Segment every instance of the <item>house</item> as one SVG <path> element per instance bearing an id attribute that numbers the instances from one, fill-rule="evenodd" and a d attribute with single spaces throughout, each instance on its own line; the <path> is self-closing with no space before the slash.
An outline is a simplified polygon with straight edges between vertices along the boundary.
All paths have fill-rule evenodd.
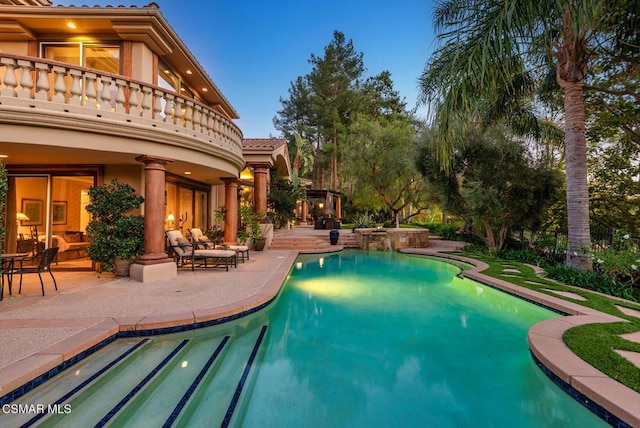
<path id="1" fill-rule="evenodd" d="M 86 258 L 87 188 L 116 179 L 134 186 L 145 199 L 142 212 L 145 216 L 145 252 L 132 271 L 132 276 L 144 282 L 175 276 L 176 268 L 166 253 L 163 231 L 167 229 L 199 227 L 205 229 L 215 224 L 214 211 L 224 205 L 229 213 L 237 212 L 243 170 L 258 178 L 256 194 L 263 198 L 268 180 L 263 179 L 264 168 L 278 167 L 287 173 L 288 157 L 285 145 L 263 157 L 251 155 L 258 164 L 244 158 L 242 132 L 234 122 L 239 115 L 171 26 L 155 3 L 142 7 L 122 7 L 53 6 L 51 0 L 0 0 L 0 157 L 8 171 L 9 193 L 6 205 L 7 233 L 3 249 L 8 252 L 23 251 L 34 245 L 60 246 L 59 267 L 91 269 L 91 262 Z M 225 241 L 236 241 L 238 223 L 232 214 L 225 223 Z M 250 189 L 253 181 L 251 177 L 241 188 Z"/>

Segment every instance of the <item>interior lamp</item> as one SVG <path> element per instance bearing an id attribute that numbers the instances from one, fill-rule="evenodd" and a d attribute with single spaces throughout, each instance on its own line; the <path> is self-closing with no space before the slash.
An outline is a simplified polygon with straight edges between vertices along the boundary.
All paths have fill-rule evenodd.
<path id="1" fill-rule="evenodd" d="M 24 221 L 29 221 L 30 219 L 27 215 L 21 212 L 18 212 L 16 216 L 18 222 L 18 226 L 20 227 L 22 226 L 21 222 Z"/>
<path id="2" fill-rule="evenodd" d="M 175 221 L 175 216 L 170 212 L 167 217 L 166 220 L 166 222 L 169 222 L 169 227 L 172 228 Z"/>

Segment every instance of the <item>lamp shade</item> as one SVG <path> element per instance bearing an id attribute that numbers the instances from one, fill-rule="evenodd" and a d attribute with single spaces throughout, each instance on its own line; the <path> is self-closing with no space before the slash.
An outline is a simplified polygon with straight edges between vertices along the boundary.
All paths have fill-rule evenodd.
<path id="1" fill-rule="evenodd" d="M 31 219 L 28 216 L 21 212 L 18 212 L 16 216 L 17 220 L 22 221 L 27 221 Z"/>
<path id="2" fill-rule="evenodd" d="M 166 220 L 166 221 L 171 222 L 175 221 L 175 216 L 170 212 L 167 217 Z"/>

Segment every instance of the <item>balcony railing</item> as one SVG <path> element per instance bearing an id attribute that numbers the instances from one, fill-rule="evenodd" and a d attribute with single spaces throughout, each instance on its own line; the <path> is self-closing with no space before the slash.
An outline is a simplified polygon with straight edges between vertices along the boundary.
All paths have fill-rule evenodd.
<path id="1" fill-rule="evenodd" d="M 0 98 L 14 98 L 13 105 L 27 105 L 31 107 L 70 112 L 119 120 L 125 123 L 134 123 L 150 125 L 158 129 L 178 132 L 227 150 L 237 156 L 242 156 L 242 133 L 236 125 L 205 104 L 159 87 L 133 80 L 123 76 L 47 60 L 0 53 Z M 6 101 L 1 104 L 12 104 Z"/>

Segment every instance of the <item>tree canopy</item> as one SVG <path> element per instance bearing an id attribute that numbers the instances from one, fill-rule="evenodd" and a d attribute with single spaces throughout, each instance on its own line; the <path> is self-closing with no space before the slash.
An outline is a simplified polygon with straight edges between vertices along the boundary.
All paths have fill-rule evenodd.
<path id="1" fill-rule="evenodd" d="M 445 0 L 437 6 L 435 14 L 441 45 L 427 65 L 420 81 L 424 99 L 434 107 L 433 123 L 440 131 L 437 155 L 442 164 L 448 165 L 455 146 L 466 133 L 459 128 L 460 121 L 471 112 L 490 111 L 496 100 L 505 99 L 499 94 L 508 94 L 507 99 L 527 99 L 539 103 L 545 99 L 541 96 L 534 97 L 536 88 L 541 89 L 548 80 L 550 66 L 562 95 L 566 178 L 567 212 L 569 235 L 567 265 L 583 269 L 591 268 L 588 185 L 585 129 L 586 125 L 583 86 L 588 75 L 591 55 L 597 51 L 603 40 L 615 33 L 613 22 L 622 15 L 607 1 L 570 2 L 563 0 L 545 0 L 534 2 L 519 2 L 511 0 Z M 502 118 L 516 111 L 521 104 L 503 103 L 496 104 L 507 108 L 502 111 Z"/>

